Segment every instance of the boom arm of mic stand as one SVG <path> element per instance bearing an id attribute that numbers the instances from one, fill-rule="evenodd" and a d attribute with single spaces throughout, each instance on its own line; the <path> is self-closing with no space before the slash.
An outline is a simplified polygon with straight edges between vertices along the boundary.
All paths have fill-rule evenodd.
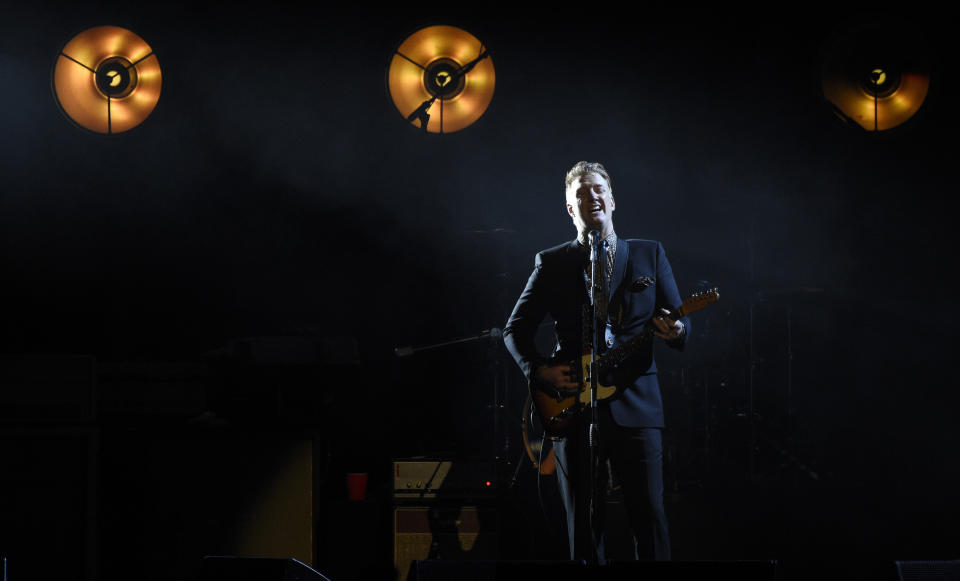
<path id="1" fill-rule="evenodd" d="M 418 347 L 408 346 L 398 347 L 393 350 L 397 357 L 405 357 L 414 355 L 416 353 L 440 348 L 456 344 L 475 341 L 490 338 L 496 339 L 502 336 L 501 328 L 492 328 L 481 331 L 478 335 L 466 337 L 444 342 Z"/>

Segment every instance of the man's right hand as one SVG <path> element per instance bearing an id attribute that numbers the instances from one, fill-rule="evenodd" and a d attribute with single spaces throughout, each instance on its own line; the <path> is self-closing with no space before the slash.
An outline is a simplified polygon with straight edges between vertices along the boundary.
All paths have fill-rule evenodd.
<path id="1" fill-rule="evenodd" d="M 580 387 L 579 383 L 571 381 L 571 369 L 569 364 L 565 363 L 558 363 L 556 364 L 544 364 L 537 368 L 535 376 L 536 380 L 552 387 L 559 393 L 575 393 L 579 391 Z"/>

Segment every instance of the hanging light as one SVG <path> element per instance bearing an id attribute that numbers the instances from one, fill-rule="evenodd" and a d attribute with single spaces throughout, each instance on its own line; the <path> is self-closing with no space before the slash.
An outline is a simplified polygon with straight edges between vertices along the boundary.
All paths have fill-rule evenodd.
<path id="1" fill-rule="evenodd" d="M 388 72 L 388 87 L 395 106 L 406 119 L 424 131 L 434 133 L 451 133 L 469 126 L 482 116 L 491 102 L 494 90 L 495 76 L 492 60 L 483 44 L 467 31 L 451 26 L 438 25 L 421 29 L 405 39 L 393 55 Z"/>
<path id="2" fill-rule="evenodd" d="M 905 33 L 891 37 L 889 30 L 903 30 L 902 27 L 888 28 L 878 25 L 872 25 L 851 32 L 834 43 L 824 61 L 822 72 L 823 96 L 832 104 L 839 115 L 869 131 L 880 132 L 901 125 L 917 113 L 927 96 L 931 79 L 919 39 Z"/>
<path id="3" fill-rule="evenodd" d="M 114 26 L 99 26 L 84 31 L 72 38 L 62 49 L 57 59 L 53 75 L 53 87 L 56 100 L 64 114 L 77 124 L 94 132 L 109 134 L 124 132 L 138 125 L 148 117 L 158 102 L 161 88 L 161 72 L 157 58 L 148 44 L 136 34 L 126 29 Z"/>

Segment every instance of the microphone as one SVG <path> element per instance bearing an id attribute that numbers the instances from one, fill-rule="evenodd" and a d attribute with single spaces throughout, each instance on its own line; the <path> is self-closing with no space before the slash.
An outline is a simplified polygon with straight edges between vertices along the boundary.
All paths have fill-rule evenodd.
<path id="1" fill-rule="evenodd" d="M 601 235 L 600 231 L 594 230 L 589 232 L 590 260 L 595 262 L 597 258 L 597 249 L 599 248 L 601 239 Z"/>

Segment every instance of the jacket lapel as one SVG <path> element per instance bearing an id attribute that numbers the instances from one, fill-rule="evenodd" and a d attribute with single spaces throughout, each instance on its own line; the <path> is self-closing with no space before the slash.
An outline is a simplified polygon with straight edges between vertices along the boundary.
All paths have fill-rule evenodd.
<path id="1" fill-rule="evenodd" d="M 579 290 L 577 296 L 581 297 L 579 302 L 588 302 L 588 286 L 583 278 L 585 253 L 583 249 L 575 238 L 566 246 L 566 258 L 568 266 L 571 270 L 571 280 L 577 281 L 576 285 Z"/>
<path id="2" fill-rule="evenodd" d="M 629 249 L 627 242 L 618 237 L 617 240 L 617 247 L 614 265 L 612 278 L 609 290 L 608 302 L 612 304 L 613 300 L 613 296 L 616 290 L 621 284 L 623 280 L 627 262 Z"/>

